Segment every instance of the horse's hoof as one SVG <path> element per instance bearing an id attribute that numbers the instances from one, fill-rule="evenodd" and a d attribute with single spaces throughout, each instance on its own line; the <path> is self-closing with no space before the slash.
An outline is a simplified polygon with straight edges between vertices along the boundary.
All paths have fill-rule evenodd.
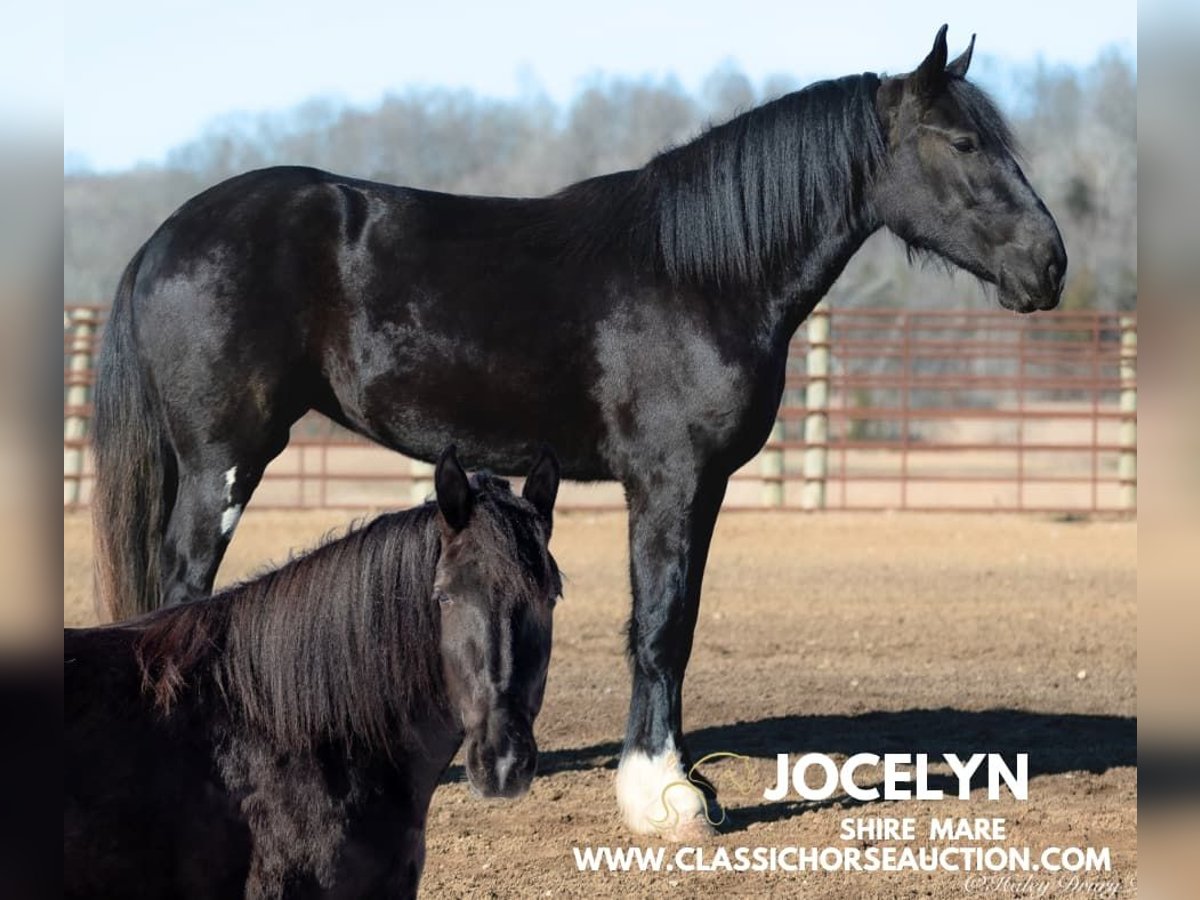
<path id="1" fill-rule="evenodd" d="M 683 845 L 691 845 L 703 843 L 711 839 L 716 833 L 716 829 L 709 822 L 705 816 L 700 815 L 678 823 L 671 829 L 661 834 L 662 839 L 668 842 Z"/>
<path id="2" fill-rule="evenodd" d="M 668 742 L 662 753 L 652 757 L 638 751 L 627 754 L 620 763 L 616 780 L 618 803 L 627 826 L 636 834 L 657 836 L 674 841 L 684 841 L 679 835 L 710 835 L 714 832 L 706 817 L 707 801 L 701 787 L 687 779 L 673 746 Z"/>

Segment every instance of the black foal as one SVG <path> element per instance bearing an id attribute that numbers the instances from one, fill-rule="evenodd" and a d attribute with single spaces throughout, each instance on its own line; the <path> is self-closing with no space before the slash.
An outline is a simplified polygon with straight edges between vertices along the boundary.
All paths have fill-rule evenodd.
<path id="1" fill-rule="evenodd" d="M 558 478 L 556 459 L 546 453 L 535 463 L 519 498 L 500 480 L 481 473 L 469 481 L 451 449 L 442 454 L 435 473 L 437 502 L 379 518 L 268 574 L 213 597 L 108 627 L 65 631 L 65 894 L 72 897 L 415 896 L 423 862 L 426 813 L 437 781 L 466 738 L 466 769 L 472 789 L 483 796 L 516 797 L 529 789 L 538 756 L 531 728 L 541 705 L 550 653 L 552 609 L 561 589 L 557 568 L 547 548 Z"/>

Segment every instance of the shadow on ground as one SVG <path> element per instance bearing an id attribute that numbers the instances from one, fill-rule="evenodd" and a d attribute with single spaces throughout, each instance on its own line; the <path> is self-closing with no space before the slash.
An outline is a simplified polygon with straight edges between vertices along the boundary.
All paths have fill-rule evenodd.
<path id="1" fill-rule="evenodd" d="M 702 728 L 687 735 L 694 759 L 722 750 L 773 761 L 777 754 L 816 752 L 847 756 L 858 752 L 928 754 L 935 759 L 948 752 L 963 757 L 979 752 L 1002 754 L 1011 767 L 1017 753 L 1028 753 L 1029 777 L 1077 771 L 1096 773 L 1137 764 L 1137 723 L 1134 717 L 1045 713 L 1010 710 L 966 711 L 944 708 L 869 713 L 858 715 L 783 716 Z M 542 775 L 596 768 L 616 769 L 622 743 L 613 741 L 579 748 L 549 749 L 539 754 L 538 772 Z M 735 830 L 755 822 L 779 821 L 815 808 L 859 806 L 870 802 L 839 796 L 825 802 L 780 802 L 729 808 L 730 826 Z M 931 774 L 928 786 L 949 791 L 957 790 L 957 779 Z M 457 781 L 464 777 L 461 766 L 452 766 L 442 780 Z M 984 775 L 981 768 L 972 786 L 981 787 Z"/>

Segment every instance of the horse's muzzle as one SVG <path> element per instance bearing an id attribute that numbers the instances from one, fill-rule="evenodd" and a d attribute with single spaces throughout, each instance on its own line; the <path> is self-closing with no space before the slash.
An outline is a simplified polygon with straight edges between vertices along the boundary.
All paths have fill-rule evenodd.
<path id="1" fill-rule="evenodd" d="M 537 763 L 537 747 L 531 735 L 525 738 L 510 739 L 497 746 L 479 742 L 470 742 L 467 747 L 466 770 L 471 788 L 478 795 L 489 798 L 514 798 L 522 796 L 528 791 L 536 771 Z"/>

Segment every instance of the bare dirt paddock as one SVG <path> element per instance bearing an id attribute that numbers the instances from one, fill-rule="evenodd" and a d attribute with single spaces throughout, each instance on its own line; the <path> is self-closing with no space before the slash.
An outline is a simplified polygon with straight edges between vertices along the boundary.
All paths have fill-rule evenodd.
<path id="1" fill-rule="evenodd" d="M 840 840 L 839 825 L 846 816 L 915 816 L 919 846 L 933 846 L 925 833 L 931 816 L 1004 817 L 1007 848 L 1031 847 L 1034 861 L 1046 847 L 1109 848 L 1113 872 L 1015 874 L 1004 896 L 1048 881 L 1048 896 L 1078 896 L 1091 881 L 1136 894 L 1136 524 L 1128 522 L 1066 522 L 1011 516 L 726 513 L 717 528 L 686 691 L 684 720 L 698 755 L 723 750 L 749 755 L 752 763 L 722 762 L 707 768 L 729 809 L 730 823 L 703 849 L 710 860 L 718 847 L 864 847 L 866 842 Z M 628 610 L 624 516 L 606 513 L 560 515 L 552 547 L 569 580 L 557 614 L 554 654 L 545 706 L 536 728 L 542 753 L 539 775 L 529 796 L 513 803 L 472 799 L 461 781 L 439 789 L 431 811 L 423 894 L 436 897 L 657 896 L 963 897 L 987 887 L 963 873 L 667 872 L 648 874 L 578 872 L 572 847 L 658 845 L 626 834 L 617 818 L 612 786 L 629 691 L 621 631 Z M 774 783 L 775 753 L 813 751 L 844 758 L 854 752 L 1030 754 L 1029 800 L 988 802 L 981 781 L 968 802 L 895 801 L 852 805 L 839 793 L 830 803 L 766 802 L 761 791 Z M 244 576 L 347 521 L 336 512 L 251 512 L 242 520 L 221 580 Z M 85 513 L 65 517 L 65 621 L 77 625 L 92 620 L 88 589 L 91 539 Z M 935 786 L 949 787 L 949 770 L 941 766 Z"/>

